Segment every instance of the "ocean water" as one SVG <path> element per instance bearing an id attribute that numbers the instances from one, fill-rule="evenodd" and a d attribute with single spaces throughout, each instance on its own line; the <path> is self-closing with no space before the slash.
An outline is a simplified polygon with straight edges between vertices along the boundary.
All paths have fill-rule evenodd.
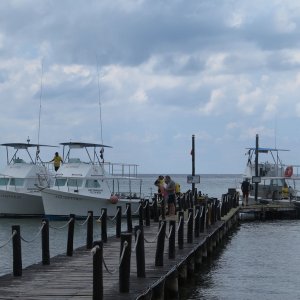
<path id="1" fill-rule="evenodd" d="M 212 300 L 218 299 L 245 300 L 260 299 L 265 300 L 300 299 L 300 278 L 299 274 L 300 256 L 300 220 L 281 220 L 280 221 L 258 222 L 244 223 L 236 230 L 231 235 L 220 250 L 210 259 L 206 261 L 190 286 L 185 287 L 180 299 L 189 300 L 203 299 Z"/>

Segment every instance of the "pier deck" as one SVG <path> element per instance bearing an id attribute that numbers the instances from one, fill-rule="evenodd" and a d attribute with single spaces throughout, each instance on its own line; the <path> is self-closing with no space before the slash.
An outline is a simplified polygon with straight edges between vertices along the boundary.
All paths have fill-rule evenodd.
<path id="1" fill-rule="evenodd" d="M 39 263 L 23 269 L 22 277 L 13 277 L 13 275 L 5 275 L 0 278 L 0 299 L 58 299 L 62 300 L 67 299 L 93 299 L 93 257 L 91 251 L 82 247 L 74 251 L 73 256 L 59 255 L 51 259 L 51 264 L 46 266 Z M 186 228 L 184 231 L 184 249 L 178 249 L 177 244 L 177 233 L 176 236 L 176 254 L 175 259 L 168 259 L 168 242 L 165 243 L 164 258 L 164 266 L 160 267 L 155 266 L 156 241 L 148 243 L 154 241 L 158 231 L 158 223 L 152 222 L 150 226 L 144 226 L 144 237 L 149 242 L 145 242 L 146 272 L 146 278 L 138 278 L 136 274 L 136 258 L 133 252 L 131 256 L 130 293 L 119 293 L 119 275 L 118 268 L 120 252 L 120 239 L 115 237 L 110 237 L 107 243 L 103 243 L 103 257 L 109 271 L 114 271 L 110 273 L 103 268 L 103 282 L 104 292 L 103 299 L 135 299 L 157 283 L 170 272 L 184 261 L 195 249 L 200 247 L 207 239 L 211 235 L 221 228 L 232 216 L 238 212 L 239 208 L 234 208 L 221 220 L 208 227 L 198 238 L 193 237 L 193 243 L 187 243 L 186 232 Z M 169 227 L 167 222 L 167 231 L 168 233 Z M 134 246 L 134 237 L 132 243 Z"/>

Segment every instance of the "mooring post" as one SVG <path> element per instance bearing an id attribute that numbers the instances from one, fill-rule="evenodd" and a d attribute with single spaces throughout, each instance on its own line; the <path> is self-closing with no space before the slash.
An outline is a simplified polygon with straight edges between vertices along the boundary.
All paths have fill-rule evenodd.
<path id="1" fill-rule="evenodd" d="M 106 243 L 107 241 L 107 208 L 102 208 L 101 211 L 101 239 L 103 243 Z"/>
<path id="2" fill-rule="evenodd" d="M 193 224 L 194 220 L 192 219 L 194 219 L 193 212 L 193 208 L 190 208 L 188 211 L 189 214 L 188 219 L 187 237 L 187 243 L 193 243 Z"/>
<path id="3" fill-rule="evenodd" d="M 145 270 L 145 257 L 144 242 L 144 238 L 143 227 L 137 226 L 135 226 L 135 231 L 134 229 L 135 234 L 136 246 L 136 257 L 137 273 L 137 277 L 141 277 L 142 278 L 146 277 Z"/>
<path id="4" fill-rule="evenodd" d="M 165 243 L 166 226 L 166 222 L 167 221 L 163 220 L 159 222 L 159 231 L 157 241 L 156 253 L 155 258 L 155 266 L 163 266 L 164 247 Z"/>
<path id="5" fill-rule="evenodd" d="M 102 241 L 98 241 L 94 243 L 93 252 L 93 300 L 102 300 L 103 298 L 103 247 L 103 243 Z"/>
<path id="6" fill-rule="evenodd" d="M 201 211 L 200 226 L 200 232 L 203 233 L 205 228 L 205 218 L 206 206 L 207 205 L 203 204 L 201 206 Z"/>
<path id="7" fill-rule="evenodd" d="M 180 211 L 178 215 L 179 220 L 178 223 L 179 221 L 178 228 L 178 247 L 179 249 L 183 249 L 184 241 L 184 212 L 182 211 Z"/>
<path id="8" fill-rule="evenodd" d="M 120 255 L 119 276 L 119 292 L 122 293 L 127 293 L 129 292 L 130 284 L 130 270 L 131 252 L 131 248 L 132 234 L 130 233 L 122 233 L 121 236 L 121 248 Z"/>
<path id="9" fill-rule="evenodd" d="M 13 252 L 13 275 L 16 276 L 22 276 L 22 256 L 21 245 L 20 226 L 18 225 L 14 225 L 12 226 L 12 230 L 13 238 L 12 236 Z"/>
<path id="10" fill-rule="evenodd" d="M 150 226 L 150 208 L 149 201 L 147 198 L 145 201 L 146 204 L 145 209 L 145 224 L 146 226 Z"/>
<path id="11" fill-rule="evenodd" d="M 121 224 L 122 212 L 122 208 L 121 206 L 117 206 L 116 222 L 116 236 L 118 239 L 121 235 Z"/>
<path id="12" fill-rule="evenodd" d="M 50 259 L 49 240 L 49 220 L 47 219 L 42 219 L 43 226 L 42 231 L 42 264 L 45 265 L 49 265 L 50 263 Z"/>
<path id="13" fill-rule="evenodd" d="M 165 201 L 164 197 L 162 197 L 161 202 L 161 216 L 162 220 L 165 220 L 166 214 L 166 208 Z"/>
<path id="14" fill-rule="evenodd" d="M 132 231 L 132 216 L 131 207 L 131 203 L 126 203 L 126 211 L 127 227 L 127 231 L 131 233 Z"/>
<path id="15" fill-rule="evenodd" d="M 143 218 L 144 206 L 143 208 L 143 203 L 141 200 L 139 208 L 139 226 L 143 226 L 144 225 Z"/>
<path id="16" fill-rule="evenodd" d="M 67 247 L 67 251 L 66 255 L 68 256 L 72 256 L 73 254 L 73 248 L 74 232 L 75 218 L 75 214 L 70 214 L 70 218 L 68 228 L 68 234 Z"/>
<path id="17" fill-rule="evenodd" d="M 93 211 L 88 211 L 87 228 L 87 234 L 86 245 L 86 249 L 92 249 L 93 243 Z"/>
<path id="18" fill-rule="evenodd" d="M 168 255 L 169 259 L 174 259 L 175 257 L 175 237 L 176 225 L 176 221 L 174 220 L 170 220 L 169 223 L 169 250 Z"/>
<path id="19" fill-rule="evenodd" d="M 196 211 L 195 222 L 195 226 L 194 233 L 196 238 L 200 236 L 200 225 L 201 209 L 199 205 L 198 205 L 195 207 Z"/>
<path id="20" fill-rule="evenodd" d="M 159 221 L 159 217 L 157 203 L 157 197 L 153 198 L 153 207 L 152 205 L 153 209 L 153 218 L 154 222 L 158 222 Z"/>

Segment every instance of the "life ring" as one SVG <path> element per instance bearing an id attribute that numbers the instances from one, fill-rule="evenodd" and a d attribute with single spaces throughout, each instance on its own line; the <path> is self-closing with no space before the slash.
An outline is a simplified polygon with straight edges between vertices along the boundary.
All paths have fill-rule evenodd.
<path id="1" fill-rule="evenodd" d="M 111 195 L 110 200 L 111 203 L 113 204 L 117 204 L 119 199 L 120 198 L 116 195 Z"/>
<path id="2" fill-rule="evenodd" d="M 285 177 L 291 177 L 293 174 L 293 167 L 291 166 L 287 166 L 285 170 L 285 174 L 284 172 Z"/>

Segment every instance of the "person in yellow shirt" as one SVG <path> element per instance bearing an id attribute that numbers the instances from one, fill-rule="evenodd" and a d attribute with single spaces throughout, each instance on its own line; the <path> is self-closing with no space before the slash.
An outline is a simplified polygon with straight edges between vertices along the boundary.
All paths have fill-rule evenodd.
<path id="1" fill-rule="evenodd" d="M 54 168 L 56 172 L 59 168 L 61 163 L 63 163 L 63 161 L 61 157 L 59 156 L 58 152 L 56 152 L 54 158 L 50 161 L 48 162 L 54 162 Z"/>

